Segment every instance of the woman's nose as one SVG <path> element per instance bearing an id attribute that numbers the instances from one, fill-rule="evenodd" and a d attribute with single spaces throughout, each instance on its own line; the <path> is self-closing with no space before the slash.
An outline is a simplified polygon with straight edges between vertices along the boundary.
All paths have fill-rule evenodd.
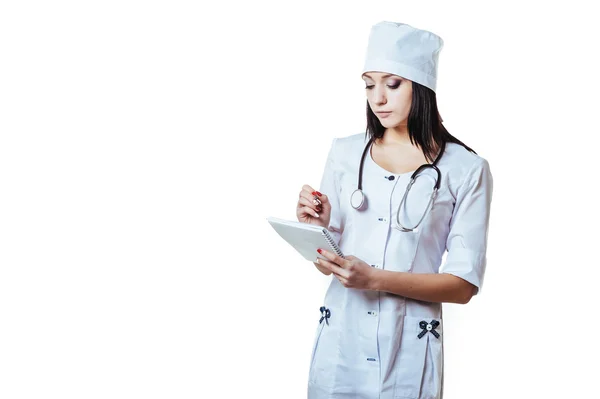
<path id="1" fill-rule="evenodd" d="M 384 88 L 380 86 L 379 87 L 375 86 L 377 87 L 373 87 L 374 91 L 373 95 L 374 95 L 373 101 L 378 104 L 384 104 L 386 101 Z"/>

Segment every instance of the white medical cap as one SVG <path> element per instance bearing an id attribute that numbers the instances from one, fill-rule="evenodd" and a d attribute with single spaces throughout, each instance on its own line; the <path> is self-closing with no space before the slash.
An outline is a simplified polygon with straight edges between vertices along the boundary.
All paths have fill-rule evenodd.
<path id="1" fill-rule="evenodd" d="M 426 86 L 435 92 L 437 80 L 438 58 L 444 43 L 442 38 L 431 32 L 415 28 L 407 24 L 386 21 L 382 21 L 372 26 L 370 33 L 363 72 L 382 72 L 394 74 Z"/>

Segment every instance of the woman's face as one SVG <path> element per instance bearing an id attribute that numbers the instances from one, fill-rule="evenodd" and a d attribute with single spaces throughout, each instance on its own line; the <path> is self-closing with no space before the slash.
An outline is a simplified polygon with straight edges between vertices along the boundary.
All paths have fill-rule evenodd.
<path id="1" fill-rule="evenodd" d="M 412 82 L 399 76 L 381 72 L 366 72 L 362 77 L 365 83 L 368 102 L 372 110 L 385 128 L 393 128 L 400 125 L 406 125 L 412 102 Z"/>

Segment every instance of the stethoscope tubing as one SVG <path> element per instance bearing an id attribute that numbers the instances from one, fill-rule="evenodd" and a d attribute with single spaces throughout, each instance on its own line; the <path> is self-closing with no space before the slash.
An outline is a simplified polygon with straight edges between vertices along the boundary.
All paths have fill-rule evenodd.
<path id="1" fill-rule="evenodd" d="M 438 155 L 432 164 L 423 164 L 413 172 L 404 194 L 399 205 L 396 219 L 397 225 L 393 227 L 403 232 L 410 232 L 416 230 L 417 228 L 432 208 L 441 183 L 441 172 L 437 166 L 437 164 L 441 158 L 445 150 L 446 143 L 442 141 L 442 146 Z M 411 228 L 404 227 L 400 221 L 400 211 L 406 199 L 408 194 L 418 175 L 426 168 L 431 168 L 435 170 L 437 174 L 436 182 L 425 211 L 416 225 Z M 352 194 L 350 199 L 351 205 L 355 210 L 361 211 L 366 209 L 366 205 L 367 199 L 362 189 L 362 178 L 365 158 L 372 145 L 373 139 L 370 139 L 363 152 L 359 168 L 358 179 L 358 187 Z"/>

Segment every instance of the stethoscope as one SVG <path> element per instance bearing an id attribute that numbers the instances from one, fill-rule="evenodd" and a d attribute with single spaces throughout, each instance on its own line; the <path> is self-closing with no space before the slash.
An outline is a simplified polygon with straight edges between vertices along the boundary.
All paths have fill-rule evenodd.
<path id="1" fill-rule="evenodd" d="M 398 207 L 397 218 L 397 226 L 392 226 L 395 228 L 403 232 L 410 232 L 416 229 L 428 213 L 432 207 L 433 202 L 437 194 L 441 181 L 441 173 L 439 169 L 436 165 L 438 163 L 444 152 L 446 143 L 442 142 L 441 150 L 438 155 L 433 164 L 424 164 L 414 171 L 407 186 L 407 187 Z M 430 197 L 429 202 L 421 218 L 414 227 L 410 228 L 404 227 L 400 221 L 400 211 L 407 196 L 419 173 L 427 168 L 432 168 L 437 172 L 437 176 L 433 191 Z M 371 139 L 367 144 L 362 155 L 359 171 L 358 182 L 358 187 L 352 194 L 350 199 L 351 205 L 354 209 L 361 211 L 366 209 L 367 198 L 366 197 L 362 190 L 362 175 L 365 157 L 370 149 L 373 139 Z"/>

